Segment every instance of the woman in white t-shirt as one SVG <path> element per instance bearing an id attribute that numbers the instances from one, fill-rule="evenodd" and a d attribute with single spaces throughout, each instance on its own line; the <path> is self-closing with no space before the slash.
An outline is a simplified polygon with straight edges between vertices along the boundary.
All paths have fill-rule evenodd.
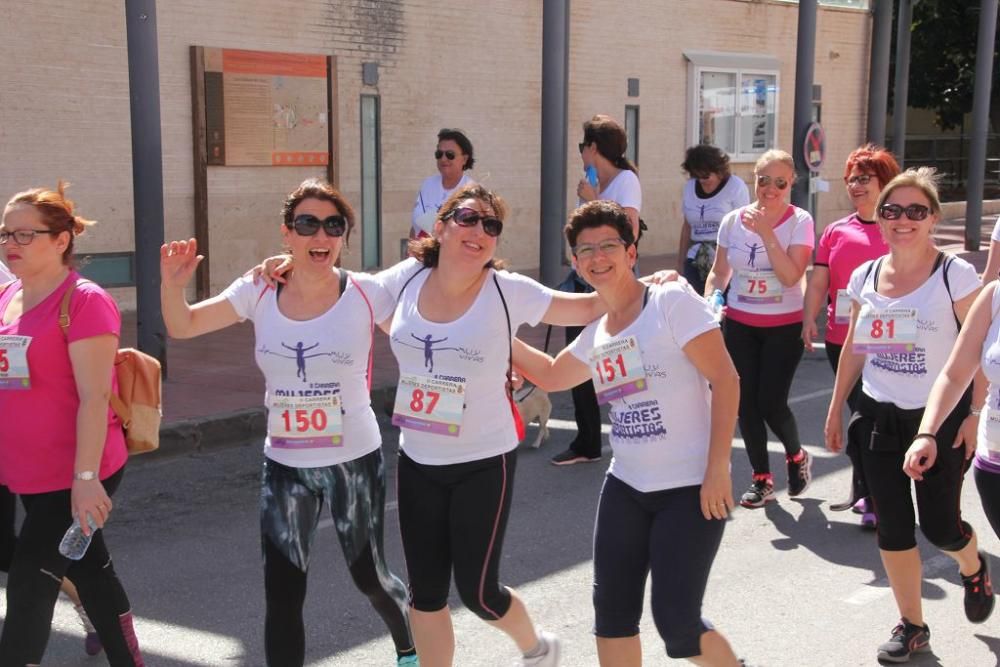
<path id="1" fill-rule="evenodd" d="M 698 294 L 703 294 L 708 273 L 713 264 L 720 222 L 725 215 L 750 203 L 748 188 L 742 179 L 731 174 L 728 155 L 718 147 L 702 144 L 687 149 L 682 167 L 689 176 L 682 193 L 682 209 L 684 217 L 681 228 L 677 269 L 688 281 Z"/>
<path id="2" fill-rule="evenodd" d="M 889 640 L 878 648 L 879 659 L 904 662 L 912 652 L 929 650 L 929 630 L 924 623 L 921 596 L 922 572 L 920 554 L 914 537 L 915 521 L 910 480 L 913 476 L 920 527 L 927 539 L 958 563 L 965 590 L 964 610 L 969 621 L 980 624 L 991 614 L 994 602 L 986 559 L 978 553 L 976 533 L 961 516 L 961 488 L 968 461 L 975 450 L 978 415 L 985 402 L 986 384 L 977 379 L 946 418 L 938 420 L 935 431 L 921 432 L 921 421 L 932 384 L 943 368 L 981 284 L 973 267 L 963 260 L 942 254 L 931 238 L 941 210 L 932 168 L 909 169 L 889 182 L 880 194 L 876 210 L 880 227 L 891 252 L 859 266 L 852 275 L 847 289 L 852 302 L 851 320 L 839 363 L 825 428 L 827 448 L 837 453 L 844 448 L 842 413 L 847 398 L 860 375 L 863 387 L 846 435 L 858 449 L 878 521 L 877 533 L 880 553 L 901 617 Z"/>
<path id="3" fill-rule="evenodd" d="M 794 415 L 787 402 L 794 375 L 803 354 L 802 328 L 803 314 L 802 280 L 815 242 L 813 220 L 809 213 L 788 203 L 787 198 L 795 178 L 793 158 L 785 151 L 769 150 L 758 159 L 754 169 L 756 202 L 725 215 L 719 229 L 717 254 L 706 282 L 705 296 L 729 288 L 723 331 L 728 349 L 740 375 L 741 392 L 739 426 L 753 471 L 752 484 L 739 501 L 744 507 L 759 508 L 774 499 L 774 487 L 767 449 L 767 427 L 774 432 L 785 449 L 789 496 L 803 494 L 811 479 L 811 456 L 802 448 Z"/>
<path id="4" fill-rule="evenodd" d="M 517 341 L 514 356 L 517 369 L 543 389 L 557 392 L 592 378 L 602 400 L 611 403 L 611 443 L 614 453 L 601 493 L 594 536 L 594 583 L 595 631 L 601 666 L 627 667 L 642 663 L 639 629 L 646 579 L 652 573 L 651 604 L 655 623 L 671 658 L 685 658 L 702 665 L 728 666 L 738 664 L 726 639 L 701 617 L 701 606 L 710 571 L 733 500 L 730 473 L 730 449 L 739 398 L 739 381 L 714 315 L 704 300 L 681 282 L 649 287 L 636 280 L 632 271 L 636 256 L 631 227 L 622 208 L 610 202 L 596 201 L 576 209 L 565 231 L 573 252 L 575 268 L 592 284 L 608 308 L 608 314 L 590 325 L 555 359 Z"/>
<path id="5" fill-rule="evenodd" d="M 618 203 L 627 214 L 636 239 L 640 238 L 640 218 L 642 195 L 636 167 L 625 155 L 627 147 L 627 136 L 621 124 L 610 116 L 599 114 L 583 124 L 584 136 L 578 147 L 585 167 L 593 166 L 597 169 L 598 185 L 593 187 L 586 178 L 580 180 L 577 189 L 578 197 L 584 202 L 599 200 L 609 200 Z"/>
<path id="6" fill-rule="evenodd" d="M 369 398 L 374 324 L 391 315 L 392 304 L 368 276 L 333 268 L 353 226 L 354 212 L 340 193 L 327 183 L 311 178 L 287 196 L 283 209 L 282 239 L 295 261 L 295 269 L 277 289 L 259 287 L 248 277 L 238 278 L 222 294 L 189 306 L 183 291 L 201 259 L 194 240 L 167 243 L 161 250 L 162 310 L 169 335 L 179 338 L 198 336 L 249 319 L 254 322 L 256 363 L 265 376 L 268 413 L 260 503 L 266 605 L 265 638 L 266 662 L 273 667 L 303 665 L 305 648 L 303 610 L 311 546 L 324 500 L 329 504 L 342 551 L 355 584 L 371 602 L 393 637 L 399 665 L 416 665 L 417 660 L 407 621 L 405 585 L 386 568 L 383 545 L 383 517 L 386 490 L 379 428 Z"/>
<path id="7" fill-rule="evenodd" d="M 437 135 L 438 142 L 434 155 L 439 173 L 425 179 L 418 191 L 411 217 L 411 225 L 410 238 L 424 238 L 430 235 L 437 212 L 453 192 L 474 182 L 466 172 L 472 169 L 475 162 L 472 143 L 461 129 L 442 128 Z"/>
<path id="8" fill-rule="evenodd" d="M 983 280 L 988 282 L 997 279 L 1000 274 L 1000 217 L 998 217 L 991 234 L 991 241 L 988 253 L 987 263 L 983 273 Z"/>

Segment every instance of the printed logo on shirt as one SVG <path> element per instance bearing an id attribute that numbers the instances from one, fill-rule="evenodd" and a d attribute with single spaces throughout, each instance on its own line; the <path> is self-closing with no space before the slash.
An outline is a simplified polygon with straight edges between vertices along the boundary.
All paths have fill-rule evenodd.
<path id="1" fill-rule="evenodd" d="M 484 363 L 484 358 L 480 350 L 458 346 L 452 346 L 440 345 L 449 341 L 447 336 L 435 340 L 431 334 L 420 337 L 411 333 L 410 337 L 415 343 L 404 340 L 393 334 L 393 341 L 398 344 L 423 351 L 424 357 L 424 368 L 430 374 L 434 374 L 434 366 L 435 352 L 456 352 L 461 360 L 477 363 Z"/>
<path id="2" fill-rule="evenodd" d="M 664 378 L 668 376 L 666 370 L 662 369 L 659 364 L 644 364 L 644 371 L 647 377 L 657 377 Z"/>
<path id="3" fill-rule="evenodd" d="M 888 353 L 878 353 L 870 357 L 872 366 L 892 373 L 916 376 L 923 376 L 927 374 L 926 359 L 926 349 L 918 346 L 910 352 Z"/>
<path id="4" fill-rule="evenodd" d="M 661 409 L 657 400 L 648 400 L 613 409 L 610 414 L 611 422 L 611 437 L 636 442 L 645 442 L 661 439 L 667 433 L 663 423 Z"/>
<path id="5" fill-rule="evenodd" d="M 748 266 L 756 269 L 756 261 L 759 255 L 764 249 L 764 245 L 755 242 L 752 244 L 744 244 L 747 249 L 746 252 L 748 256 Z"/>
<path id="6" fill-rule="evenodd" d="M 939 326 L 932 320 L 924 320 L 918 318 L 917 323 L 917 329 L 921 331 L 935 332 L 939 332 Z"/>
<path id="7" fill-rule="evenodd" d="M 298 341 L 291 345 L 283 341 L 280 344 L 284 351 L 271 350 L 264 344 L 257 350 L 261 354 L 266 354 L 292 360 L 296 363 L 296 376 L 303 382 L 308 382 L 307 369 L 307 360 L 324 356 L 328 357 L 334 364 L 351 366 L 355 363 L 351 354 L 335 351 L 322 352 L 310 352 L 320 346 L 318 342 L 308 346 L 302 341 Z"/>

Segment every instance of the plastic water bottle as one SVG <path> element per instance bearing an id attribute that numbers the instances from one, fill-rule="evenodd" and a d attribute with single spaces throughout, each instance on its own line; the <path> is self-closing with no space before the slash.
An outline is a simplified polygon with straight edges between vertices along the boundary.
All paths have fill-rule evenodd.
<path id="1" fill-rule="evenodd" d="M 591 165 L 585 167 L 585 177 L 589 184 L 596 189 L 598 186 L 598 175 L 596 167 Z M 577 202 L 577 206 L 581 206 L 586 203 L 582 198 L 578 198 Z"/>
<path id="2" fill-rule="evenodd" d="M 60 554 L 69 559 L 74 560 L 79 560 L 83 558 L 92 541 L 93 533 L 98 527 L 91 516 L 87 514 L 88 523 L 91 531 L 90 535 L 84 535 L 83 531 L 78 519 L 74 519 L 73 523 L 64 536 L 58 547 Z"/>
<path id="3" fill-rule="evenodd" d="M 725 300 L 722 291 L 716 288 L 709 300 L 709 304 L 713 312 L 717 317 L 721 317 L 722 311 L 725 304 Z"/>

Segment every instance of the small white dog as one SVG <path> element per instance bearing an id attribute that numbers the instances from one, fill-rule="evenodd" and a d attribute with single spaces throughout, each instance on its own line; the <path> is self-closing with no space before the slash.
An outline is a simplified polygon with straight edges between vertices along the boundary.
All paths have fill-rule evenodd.
<path id="1" fill-rule="evenodd" d="M 552 406 L 548 393 L 533 385 L 528 385 L 515 392 L 515 401 L 525 426 L 534 421 L 538 422 L 540 427 L 537 436 L 530 446 L 535 449 L 539 448 L 544 440 L 548 439 L 549 435 L 547 424 L 552 411 Z"/>

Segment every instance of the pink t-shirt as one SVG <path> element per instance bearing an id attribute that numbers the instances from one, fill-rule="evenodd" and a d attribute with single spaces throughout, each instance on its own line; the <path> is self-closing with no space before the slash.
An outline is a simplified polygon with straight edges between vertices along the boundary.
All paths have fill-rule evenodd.
<path id="1" fill-rule="evenodd" d="M 32 494 L 68 489 L 72 485 L 76 451 L 76 425 L 79 401 L 67 343 L 106 334 L 120 335 L 120 315 L 114 300 L 97 285 L 87 282 L 78 285 L 72 297 L 69 310 L 71 321 L 66 337 L 58 324 L 60 304 L 65 291 L 79 279 L 77 272 L 71 272 L 66 280 L 48 297 L 10 324 L 0 324 L 0 336 L 16 336 L 30 338 L 26 356 L 30 388 L 15 387 L 16 382 L 4 382 L 0 390 L 0 482 L 18 494 Z M 127 456 L 121 424 L 109 407 L 107 420 L 108 426 L 99 473 L 102 480 L 120 470 Z M 17 280 L 0 295 L 0 318 L 21 286 Z M 18 362 L 12 349 L 6 349 L 0 367 L 6 370 Z M 112 375 L 113 390 L 118 391 L 113 370 L 108 370 Z"/>
<path id="2" fill-rule="evenodd" d="M 821 235 L 816 253 L 815 265 L 828 267 L 830 275 L 828 293 L 826 342 L 843 345 L 849 324 L 836 322 L 835 312 L 838 290 L 846 290 L 852 273 L 856 268 L 866 261 L 878 258 L 888 253 L 889 249 L 876 222 L 863 222 L 856 213 L 827 226 Z"/>

